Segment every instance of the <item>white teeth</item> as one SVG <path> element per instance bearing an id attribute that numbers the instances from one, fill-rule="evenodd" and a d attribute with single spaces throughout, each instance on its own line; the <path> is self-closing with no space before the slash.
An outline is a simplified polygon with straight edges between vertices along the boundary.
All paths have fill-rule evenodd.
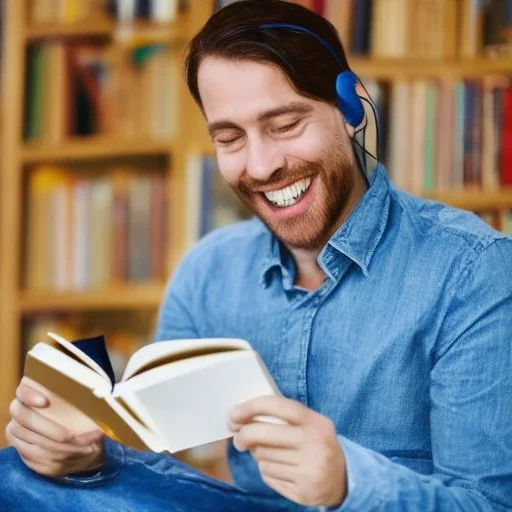
<path id="1" fill-rule="evenodd" d="M 311 178 L 305 178 L 294 183 L 282 189 L 264 193 L 265 197 L 275 205 L 279 207 L 288 207 L 298 202 L 298 201 L 310 186 L 311 182 Z"/>

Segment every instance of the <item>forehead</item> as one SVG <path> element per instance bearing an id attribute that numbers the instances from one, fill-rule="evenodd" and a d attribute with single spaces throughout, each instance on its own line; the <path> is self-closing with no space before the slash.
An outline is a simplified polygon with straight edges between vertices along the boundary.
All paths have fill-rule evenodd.
<path id="1" fill-rule="evenodd" d="M 236 61 L 211 57 L 207 57 L 201 62 L 198 72 L 198 86 L 204 111 L 208 122 L 221 118 L 244 121 L 256 118 L 262 111 L 269 110 L 294 101 L 316 103 L 295 91 L 286 77 L 277 67 L 252 61 Z"/>

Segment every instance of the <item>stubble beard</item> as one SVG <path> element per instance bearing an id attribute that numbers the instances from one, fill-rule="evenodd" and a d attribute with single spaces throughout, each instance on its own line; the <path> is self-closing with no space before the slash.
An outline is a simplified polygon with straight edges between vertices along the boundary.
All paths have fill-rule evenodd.
<path id="1" fill-rule="evenodd" d="M 279 169 L 265 184 L 282 182 L 282 176 L 286 175 L 288 179 L 293 175 L 298 180 L 310 175 L 317 183 L 311 184 L 316 187 L 314 200 L 308 209 L 304 213 L 285 220 L 279 220 L 273 219 L 266 209 L 257 206 L 262 199 L 254 200 L 254 191 L 256 187 L 245 180 L 232 187 L 236 194 L 251 211 L 262 220 L 281 242 L 291 249 L 317 250 L 322 248 L 337 228 L 341 217 L 348 204 L 355 186 L 355 162 L 339 147 L 332 151 L 322 160 L 309 162 L 303 165 L 288 169 Z M 259 187 L 263 184 L 258 182 Z"/>

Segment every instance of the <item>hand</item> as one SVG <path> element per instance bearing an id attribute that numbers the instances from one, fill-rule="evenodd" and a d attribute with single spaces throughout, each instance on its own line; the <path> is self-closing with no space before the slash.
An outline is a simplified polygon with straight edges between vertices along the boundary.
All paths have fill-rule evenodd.
<path id="1" fill-rule="evenodd" d="M 36 409 L 50 406 L 49 398 L 21 382 L 16 391 L 16 397 L 10 405 L 10 413 L 12 418 L 5 431 L 8 442 L 14 446 L 25 464 L 39 474 L 50 477 L 59 477 L 74 473 L 91 470 L 101 466 L 103 462 L 103 432 L 99 430 L 75 436 L 73 432 L 41 415 Z"/>
<path id="2" fill-rule="evenodd" d="M 339 505 L 344 501 L 347 491 L 345 458 L 334 427 L 330 419 L 310 409 L 298 402 L 279 396 L 265 396 L 250 400 L 234 408 L 230 416 L 229 428 L 235 433 L 233 439 L 235 448 L 240 451 L 249 450 L 257 463 L 263 480 L 276 491 L 291 500 L 302 505 L 334 507 Z M 253 418 L 264 415 L 280 419 L 287 424 L 277 424 L 258 422 Z"/>

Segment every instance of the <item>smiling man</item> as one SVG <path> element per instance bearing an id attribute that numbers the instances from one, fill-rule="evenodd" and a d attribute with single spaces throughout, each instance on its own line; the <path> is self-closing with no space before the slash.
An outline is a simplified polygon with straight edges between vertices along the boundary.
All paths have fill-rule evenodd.
<path id="1" fill-rule="evenodd" d="M 19 388 L 7 434 L 27 466 L 50 477 L 63 477 L 66 484 L 96 484 L 98 492 L 86 495 L 90 504 L 111 493 L 118 501 L 127 490 L 131 505 L 153 499 L 153 509 L 168 500 L 169 510 L 316 510 L 321 507 L 342 511 L 503 511 L 512 509 L 512 241 L 486 226 L 474 215 L 406 195 L 393 187 L 380 163 L 370 166 L 358 139 L 363 125 L 370 129 L 369 102 L 361 85 L 345 87 L 348 67 L 340 41 L 330 23 L 299 6 L 274 0 L 233 3 L 212 17 L 190 45 L 186 69 L 187 83 L 204 116 L 216 148 L 220 172 L 243 202 L 255 213 L 255 219 L 209 234 L 183 260 L 174 274 L 161 309 L 157 339 L 236 337 L 249 340 L 267 364 L 284 396 L 258 398 L 238 406 L 228 420 L 235 437 L 229 447 L 229 460 L 237 489 L 200 478 L 163 456 L 139 454 L 110 441 L 66 437 L 66 430 L 38 416 L 34 393 L 24 385 Z M 282 419 L 278 424 L 254 421 L 260 414 Z M 99 467 L 93 476 L 67 474 Z M 94 455 L 86 455 L 81 445 L 93 442 Z M 196 489 L 197 495 L 186 501 L 183 489 Z M 60 479 L 52 487 L 55 496 L 63 494 Z"/>

